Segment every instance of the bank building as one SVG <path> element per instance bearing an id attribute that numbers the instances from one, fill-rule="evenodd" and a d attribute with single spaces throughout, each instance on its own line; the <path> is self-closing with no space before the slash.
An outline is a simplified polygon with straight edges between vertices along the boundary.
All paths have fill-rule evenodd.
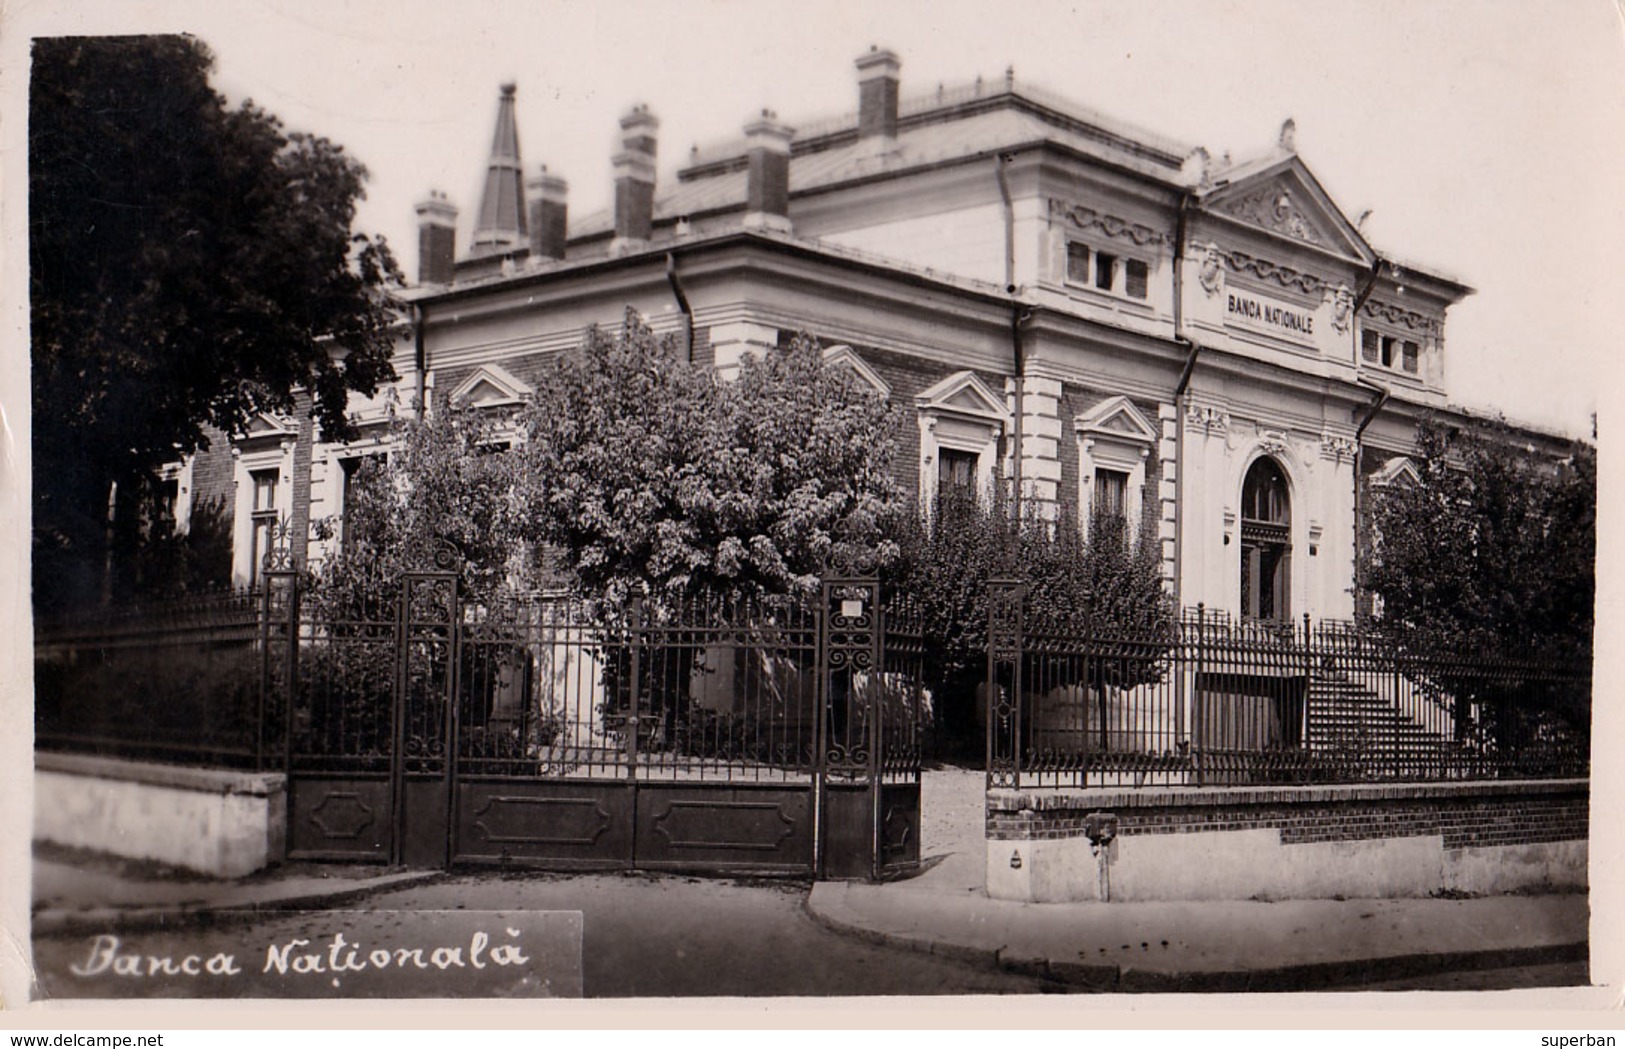
<path id="1" fill-rule="evenodd" d="M 253 584 L 274 523 L 291 521 L 295 560 L 316 564 L 340 543 L 347 483 L 399 411 L 445 397 L 493 409 L 522 403 L 552 356 L 579 346 L 590 325 L 617 326 L 628 306 L 722 376 L 801 331 L 913 418 L 899 445 L 900 478 L 927 504 L 947 484 L 986 490 L 996 478 L 1019 485 L 1028 513 L 1084 519 L 1103 507 L 1154 533 L 1176 604 L 1243 620 L 1352 619 L 1361 484 L 1402 478 L 1418 421 L 1430 414 L 1465 423 L 1471 414 L 1448 403 L 1446 314 L 1472 290 L 1458 280 L 1373 246 L 1330 198 L 1296 150 L 1290 119 L 1267 155 L 1237 161 L 1145 131 L 1006 77 L 907 91 L 898 55 L 873 48 L 855 61 L 857 114 L 790 126 L 766 110 L 747 117 L 736 140 L 693 149 L 669 184 L 656 180 L 660 118 L 643 105 L 621 117 L 611 210 L 576 217 L 561 174 L 520 160 L 514 84 L 499 87 L 492 147 L 471 241 L 458 244 L 458 204 L 432 191 L 418 205 L 418 268 L 395 362 L 398 382 L 354 406 L 365 432 L 353 443 L 328 442 L 308 418 L 263 416 L 231 445 L 173 469 L 180 519 L 197 499 L 223 495 L 232 515 L 235 584 Z M 1519 430 L 1531 446 L 1560 455 L 1559 436 Z"/>

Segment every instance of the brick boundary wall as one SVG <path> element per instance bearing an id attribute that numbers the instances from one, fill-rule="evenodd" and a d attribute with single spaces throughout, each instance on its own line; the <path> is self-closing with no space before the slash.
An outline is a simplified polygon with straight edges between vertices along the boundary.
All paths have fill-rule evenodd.
<path id="1" fill-rule="evenodd" d="M 992 840 L 1041 840 L 1083 836 L 1084 815 L 1099 810 L 1119 815 L 1119 834 L 1170 834 L 1262 829 L 1279 829 L 1283 845 L 1441 834 L 1446 848 L 1585 840 L 1588 836 L 1589 791 L 1573 781 L 1522 781 L 1464 785 L 1422 785 L 1197 792 L 1170 791 L 1073 793 L 1050 796 L 990 795 L 987 804 L 987 835 Z"/>
<path id="2" fill-rule="evenodd" d="M 1480 892 L 1583 887 L 1589 822 L 1589 783 L 1584 780 L 1254 788 L 1182 788 L 988 793 L 986 804 L 989 893 L 998 897 L 1037 900 L 1098 898 L 1093 879 L 1099 858 L 1084 833 L 1086 815 L 1107 812 L 1117 817 L 1117 835 L 1107 860 L 1132 898 L 1229 898 L 1352 895 L 1424 895 L 1444 889 Z"/>

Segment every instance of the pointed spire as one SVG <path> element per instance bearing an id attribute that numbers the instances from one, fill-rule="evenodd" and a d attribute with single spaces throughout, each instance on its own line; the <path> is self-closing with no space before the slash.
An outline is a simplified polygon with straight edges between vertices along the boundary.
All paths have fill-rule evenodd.
<path id="1" fill-rule="evenodd" d="M 502 85 L 489 165 L 472 244 L 473 255 L 492 254 L 524 247 L 528 241 L 527 221 L 515 113 L 516 84 L 510 82 Z"/>

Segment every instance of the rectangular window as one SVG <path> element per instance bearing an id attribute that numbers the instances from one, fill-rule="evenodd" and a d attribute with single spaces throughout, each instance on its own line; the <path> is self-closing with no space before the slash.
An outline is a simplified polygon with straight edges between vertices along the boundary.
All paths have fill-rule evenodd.
<path id="1" fill-rule="evenodd" d="M 1080 284 L 1087 284 L 1090 276 L 1090 254 L 1089 249 L 1086 245 L 1076 242 L 1068 242 L 1066 247 L 1067 251 L 1066 268 L 1066 280 L 1071 283 Z"/>
<path id="2" fill-rule="evenodd" d="M 1362 333 L 1362 359 L 1367 363 L 1375 364 L 1380 362 L 1380 336 L 1376 331 L 1365 329 Z"/>
<path id="3" fill-rule="evenodd" d="M 1096 252 L 1095 288 L 1108 291 L 1113 289 L 1116 256 L 1102 252 Z"/>
<path id="4" fill-rule="evenodd" d="M 1120 519 L 1126 517 L 1126 499 L 1128 484 L 1128 474 L 1124 472 L 1097 468 L 1094 472 L 1094 486 L 1092 512 L 1097 515 L 1109 516 Z"/>
<path id="5" fill-rule="evenodd" d="M 257 512 L 275 510 L 276 492 L 280 472 L 276 469 L 252 471 L 250 476 L 253 489 L 252 511 Z"/>
<path id="6" fill-rule="evenodd" d="M 357 535 L 351 524 L 360 493 L 360 486 L 363 480 L 363 472 L 380 471 L 385 467 L 385 456 L 378 454 L 350 457 L 340 460 L 343 487 L 341 507 L 341 539 L 343 550 L 350 551 Z"/>
<path id="7" fill-rule="evenodd" d="M 276 495 L 280 472 L 275 469 L 250 471 L 250 480 L 252 488 L 251 538 L 249 574 L 251 585 L 256 586 L 262 581 L 263 561 L 272 544 L 273 536 L 277 521 Z"/>
<path id="8" fill-rule="evenodd" d="M 974 496 L 978 458 L 975 453 L 960 450 L 939 448 L 939 496 L 946 497 L 951 495 Z"/>
<path id="9" fill-rule="evenodd" d="M 1405 372 L 1415 374 L 1419 371 L 1419 345 L 1413 341 L 1405 341 L 1402 345 L 1402 365 Z"/>
<path id="10" fill-rule="evenodd" d="M 1392 336 L 1383 336 L 1381 348 L 1381 363 L 1383 367 L 1392 368 L 1397 365 L 1398 349 L 1399 340 Z"/>
<path id="11" fill-rule="evenodd" d="M 1129 259 L 1124 262 L 1125 281 L 1124 288 L 1126 294 L 1130 297 L 1140 299 L 1146 299 L 1148 292 L 1148 266 L 1143 260 Z"/>

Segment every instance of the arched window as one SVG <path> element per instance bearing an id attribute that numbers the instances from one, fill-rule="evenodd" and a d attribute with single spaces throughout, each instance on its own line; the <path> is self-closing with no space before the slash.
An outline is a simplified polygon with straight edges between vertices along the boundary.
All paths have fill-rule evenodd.
<path id="1" fill-rule="evenodd" d="M 1241 516 L 1241 610 L 1244 618 L 1283 621 L 1290 619 L 1290 503 L 1286 481 L 1278 463 L 1268 458 L 1260 458 L 1249 469 L 1243 484 Z"/>

